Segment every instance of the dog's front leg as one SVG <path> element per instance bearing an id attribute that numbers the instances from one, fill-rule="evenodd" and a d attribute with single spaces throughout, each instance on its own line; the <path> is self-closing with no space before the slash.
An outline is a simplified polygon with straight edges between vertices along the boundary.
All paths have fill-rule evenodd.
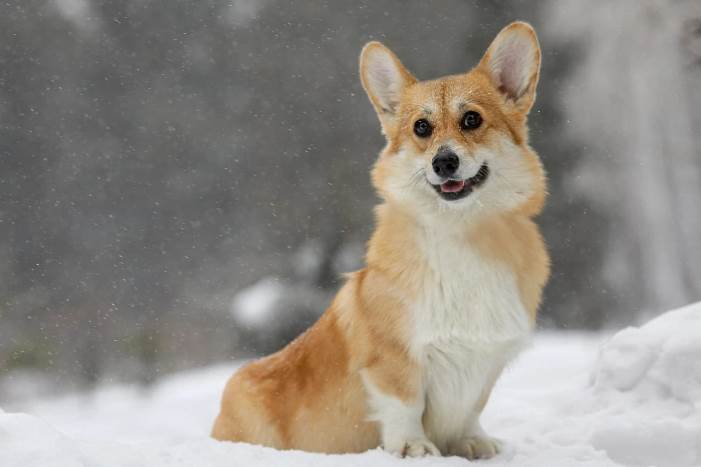
<path id="1" fill-rule="evenodd" d="M 498 440 L 487 435 L 482 428 L 479 420 L 480 415 L 486 404 L 496 381 L 501 371 L 501 366 L 490 378 L 484 388 L 477 402 L 474 413 L 470 418 L 469 424 L 463 437 L 451 443 L 448 449 L 449 454 L 465 457 L 470 460 L 483 459 L 489 459 L 498 454 L 502 449 L 502 443 Z"/>
<path id="2" fill-rule="evenodd" d="M 418 371 L 407 371 L 406 366 L 400 371 L 385 367 L 381 368 L 375 368 L 363 370 L 363 380 L 367 393 L 371 419 L 377 421 L 380 425 L 380 432 L 384 449 L 393 454 L 402 457 L 420 457 L 428 455 L 440 455 L 439 449 L 426 437 L 422 421 L 425 404 L 425 393 L 422 387 Z"/>

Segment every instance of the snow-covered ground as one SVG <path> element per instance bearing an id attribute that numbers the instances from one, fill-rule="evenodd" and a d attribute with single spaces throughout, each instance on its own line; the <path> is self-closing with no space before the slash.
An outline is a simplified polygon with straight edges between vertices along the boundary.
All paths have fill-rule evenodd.
<path id="1" fill-rule="evenodd" d="M 483 415 L 486 430 L 506 441 L 505 453 L 481 464 L 495 466 L 527 466 L 550 467 L 639 465 L 650 466 L 701 466 L 701 303 L 662 315 L 641 328 L 628 328 L 609 338 L 601 335 L 570 333 L 539 333 L 533 344 L 502 377 Z M 262 447 L 213 441 L 207 437 L 223 384 L 235 366 L 220 365 L 171 376 L 146 392 L 130 386 L 107 387 L 93 393 L 31 402 L 19 408 L 23 413 L 0 413 L 0 466 L 45 466 L 58 467 L 89 466 L 139 466 L 160 467 L 183 466 L 400 466 L 468 466 L 467 460 L 456 458 L 397 459 L 379 450 L 357 455 L 329 456 L 297 452 L 281 452 Z"/>

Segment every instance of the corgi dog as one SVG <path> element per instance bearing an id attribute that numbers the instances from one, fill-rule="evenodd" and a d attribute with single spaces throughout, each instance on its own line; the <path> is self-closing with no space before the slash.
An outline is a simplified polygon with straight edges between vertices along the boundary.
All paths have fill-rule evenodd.
<path id="1" fill-rule="evenodd" d="M 532 26 L 516 21 L 500 31 L 477 66 L 467 73 L 419 82 L 389 49 L 377 41 L 366 44 L 360 56 L 361 81 L 379 118 L 387 143 L 372 169 L 372 180 L 383 202 L 376 208 L 376 228 L 369 242 L 364 269 L 351 273 L 325 313 L 311 328 L 277 353 L 243 366 L 227 383 L 212 433 L 213 438 L 290 449 L 327 453 L 362 452 L 379 446 L 399 456 L 456 455 L 471 459 L 490 458 L 499 452 L 501 443 L 484 432 L 478 419 L 502 370 L 528 342 L 549 270 L 549 256 L 534 218 L 541 210 L 546 196 L 545 175 L 538 156 L 528 145 L 527 115 L 534 102 L 542 55 Z"/>

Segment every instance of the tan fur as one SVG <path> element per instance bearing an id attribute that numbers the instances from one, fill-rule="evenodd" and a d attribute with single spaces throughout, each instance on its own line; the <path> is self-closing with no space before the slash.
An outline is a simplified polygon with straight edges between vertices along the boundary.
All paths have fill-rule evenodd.
<path id="1" fill-rule="evenodd" d="M 501 264 L 514 273 L 524 306 L 533 321 L 549 271 L 548 256 L 536 224 L 530 219 L 542 209 L 545 196 L 545 179 L 538 157 L 527 144 L 526 115 L 533 103 L 538 70 L 533 71 L 529 89 L 515 99 L 505 99 L 488 67 L 492 46 L 478 66 L 468 73 L 425 82 L 416 81 L 391 52 L 406 84 L 396 105 L 375 95 L 365 68 L 369 54 L 389 52 L 380 43 L 369 43 L 364 50 L 360 65 L 363 83 L 380 118 L 388 143 L 372 171 L 372 181 L 385 202 L 376 209 L 377 226 L 368 246 L 367 267 L 350 275 L 336 298 L 316 324 L 281 351 L 247 365 L 238 371 L 227 384 L 212 435 L 215 439 L 247 442 L 280 448 L 333 453 L 362 452 L 381 444 L 379 424 L 370 420 L 364 377 L 384 393 L 410 404 L 421 397 L 421 368 L 410 352 L 411 326 L 410 310 L 432 270 L 419 246 L 422 217 L 408 204 L 396 198 L 388 182 L 393 173 L 393 160 L 403 147 L 429 158 L 439 143 L 448 138 L 458 141 L 468 152 L 480 147 L 499 148 L 499 138 L 507 138 L 521 151 L 533 178 L 532 192 L 516 206 L 486 214 L 482 212 L 473 223 L 458 217 L 454 221 L 463 241 L 473 246 L 486 261 Z M 483 126 L 467 134 L 454 124 L 466 108 L 479 110 L 485 120 Z M 412 134 L 413 121 L 426 115 L 427 109 L 436 123 L 433 138 L 420 139 Z M 491 382 L 480 397 L 475 410 L 479 413 L 487 402 L 496 374 L 488 377 Z M 523 23 L 514 23 L 505 29 L 532 36 L 536 40 L 531 28 Z M 464 101 L 464 107 L 453 109 L 449 104 L 457 99 Z M 426 102 L 434 103 L 436 108 L 426 109 Z"/>

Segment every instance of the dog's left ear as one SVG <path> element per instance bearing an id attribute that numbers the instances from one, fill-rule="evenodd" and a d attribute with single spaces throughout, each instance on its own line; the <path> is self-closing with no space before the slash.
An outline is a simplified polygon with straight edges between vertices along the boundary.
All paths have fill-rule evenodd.
<path id="1" fill-rule="evenodd" d="M 518 110 L 527 113 L 532 106 L 535 99 L 535 92 L 539 76 L 541 57 L 541 52 L 535 31 L 529 24 L 522 22 L 514 22 L 501 30 L 490 46 L 481 60 L 478 66 L 489 75 L 496 88 L 501 92 L 507 101 L 514 104 Z"/>

